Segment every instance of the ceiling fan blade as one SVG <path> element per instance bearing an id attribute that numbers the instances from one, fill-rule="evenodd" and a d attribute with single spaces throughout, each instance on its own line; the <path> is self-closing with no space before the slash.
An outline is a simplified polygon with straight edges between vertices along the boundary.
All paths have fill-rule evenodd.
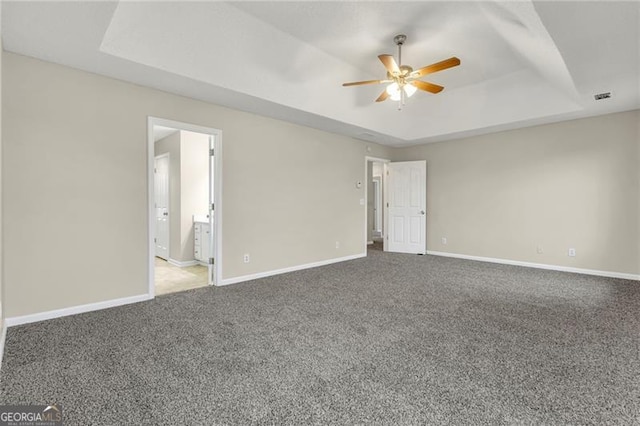
<path id="1" fill-rule="evenodd" d="M 388 82 L 385 80 L 370 80 L 366 81 L 362 81 L 346 83 L 343 84 L 344 87 L 361 85 L 372 84 L 378 84 Z"/>
<path id="2" fill-rule="evenodd" d="M 418 80 L 416 80 L 409 83 L 410 84 L 421 90 L 436 94 L 437 93 L 441 92 L 444 88 L 443 86 L 438 85 Z"/>
<path id="3" fill-rule="evenodd" d="M 411 73 L 411 76 L 417 78 L 429 74 L 433 73 L 456 66 L 460 65 L 460 59 L 456 57 L 453 57 L 442 61 L 419 69 Z"/>
<path id="4" fill-rule="evenodd" d="M 384 54 L 383 54 L 378 56 L 378 57 L 384 65 L 388 72 L 395 75 L 400 74 L 400 70 L 397 63 L 396 62 L 392 55 Z"/>
<path id="5" fill-rule="evenodd" d="M 385 89 L 381 94 L 376 100 L 376 102 L 381 102 L 385 100 L 389 97 L 389 95 Z"/>

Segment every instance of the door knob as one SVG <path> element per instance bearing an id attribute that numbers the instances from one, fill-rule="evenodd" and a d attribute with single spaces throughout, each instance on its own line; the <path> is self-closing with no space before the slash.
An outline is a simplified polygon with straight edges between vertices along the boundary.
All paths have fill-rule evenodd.
<path id="1" fill-rule="evenodd" d="M 420 213 L 421 215 L 425 215 L 425 211 L 423 210 L 421 210 Z"/>

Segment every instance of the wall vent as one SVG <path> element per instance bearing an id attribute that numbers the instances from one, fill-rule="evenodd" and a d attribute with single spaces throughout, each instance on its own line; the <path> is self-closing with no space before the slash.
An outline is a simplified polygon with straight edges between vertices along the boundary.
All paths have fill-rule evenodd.
<path id="1" fill-rule="evenodd" d="M 611 92 L 606 92 L 602 93 L 596 94 L 595 93 L 594 98 L 596 101 L 599 100 L 611 98 Z"/>

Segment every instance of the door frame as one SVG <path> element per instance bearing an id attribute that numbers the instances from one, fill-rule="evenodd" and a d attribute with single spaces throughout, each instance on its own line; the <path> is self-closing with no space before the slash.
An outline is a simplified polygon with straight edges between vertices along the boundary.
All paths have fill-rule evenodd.
<path id="1" fill-rule="evenodd" d="M 378 162 L 383 163 L 383 174 L 386 174 L 386 164 L 392 161 L 391 160 L 384 158 L 369 156 L 365 156 L 364 161 L 365 166 L 364 171 L 364 225 L 364 231 L 363 240 L 364 242 L 363 253 L 367 254 L 368 240 L 368 195 L 369 189 L 368 175 L 367 171 L 369 166 L 369 162 Z M 386 215 L 383 210 L 382 239 L 383 237 L 383 250 L 386 250 L 386 233 L 387 229 L 386 224 Z M 381 194 L 382 192 L 382 201 L 383 209 L 386 198 L 386 180 L 383 175 Z"/>
<path id="2" fill-rule="evenodd" d="M 160 158 L 166 157 L 168 161 L 168 166 L 167 175 L 168 181 L 167 198 L 168 208 L 169 214 L 167 222 L 168 233 L 167 240 L 167 249 L 168 253 L 167 258 L 167 262 L 170 258 L 171 238 L 171 224 L 170 224 L 172 216 L 171 213 L 171 184 L 170 186 L 171 178 L 171 160 L 170 153 L 166 151 L 166 153 L 154 156 L 154 162 L 153 166 L 154 172 L 153 179 L 154 177 L 154 196 L 151 201 L 154 205 L 154 220 L 156 219 L 155 212 L 155 161 Z M 156 253 L 155 226 L 154 229 L 154 251 L 153 253 L 155 259 Z"/>
<path id="3" fill-rule="evenodd" d="M 383 204 L 382 197 L 383 193 L 382 182 L 382 176 L 374 176 L 372 180 L 374 187 L 373 191 L 374 195 L 374 224 L 378 225 L 377 229 L 374 226 L 374 232 L 380 231 L 382 237 L 383 226 L 382 222 L 383 214 Z M 377 191 L 375 190 L 377 185 Z"/>
<path id="4" fill-rule="evenodd" d="M 213 137 L 214 153 L 214 172 L 212 177 L 210 174 L 210 182 L 213 177 L 214 204 L 215 210 L 209 212 L 214 223 L 213 232 L 215 232 L 214 243 L 210 251 L 215 261 L 214 269 L 215 269 L 213 285 L 220 285 L 222 278 L 222 256 L 223 252 L 222 241 L 222 175 L 222 130 L 189 123 L 149 116 L 147 116 L 147 170 L 148 192 L 147 201 L 148 213 L 148 294 L 150 298 L 155 298 L 155 244 L 154 240 L 155 232 L 155 214 L 154 203 L 155 199 L 154 188 L 155 144 L 153 130 L 155 125 L 210 135 Z"/>

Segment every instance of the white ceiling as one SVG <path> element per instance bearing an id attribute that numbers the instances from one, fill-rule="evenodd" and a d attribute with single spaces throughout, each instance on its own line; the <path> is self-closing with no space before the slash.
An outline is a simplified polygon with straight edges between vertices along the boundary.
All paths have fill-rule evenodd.
<path id="1" fill-rule="evenodd" d="M 154 142 L 156 142 L 162 139 L 179 131 L 179 129 L 171 128 L 163 126 L 155 125 L 153 127 L 153 132 Z"/>
<path id="2" fill-rule="evenodd" d="M 3 49 L 230 107 L 392 146 L 405 146 L 549 122 L 640 108 L 640 2 L 528 2 L 430 2 L 327 2 L 323 1 L 277 2 L 2 2 Z M 395 102 L 374 103 L 384 86 L 341 87 L 342 82 L 383 78 L 386 72 L 376 56 L 383 53 L 398 54 L 392 37 L 401 32 L 409 37 L 403 49 L 403 62 L 417 68 L 456 55 L 462 65 L 422 78 L 446 87 L 440 94 L 416 93 L 399 112 Z M 595 102 L 593 94 L 612 91 L 613 98 Z"/>

